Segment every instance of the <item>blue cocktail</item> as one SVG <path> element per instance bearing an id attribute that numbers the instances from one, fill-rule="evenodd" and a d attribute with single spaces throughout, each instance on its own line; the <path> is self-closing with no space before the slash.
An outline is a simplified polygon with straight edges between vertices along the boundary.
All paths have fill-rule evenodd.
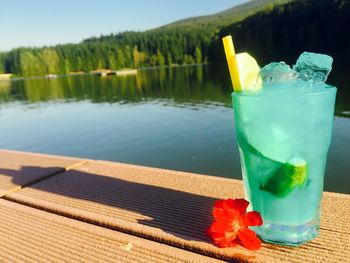
<path id="1" fill-rule="evenodd" d="M 294 81 L 274 84 L 267 84 L 258 92 L 242 92 L 233 94 L 233 102 L 235 119 L 246 197 L 251 203 L 252 209 L 260 212 L 264 221 L 263 226 L 255 229 L 258 235 L 265 240 L 285 244 L 299 244 L 307 241 L 317 236 L 319 227 L 319 210 L 323 187 L 323 180 L 328 149 L 330 144 L 332 131 L 336 88 L 322 83 L 311 83 L 303 81 Z"/>
<path id="2" fill-rule="evenodd" d="M 291 67 L 284 62 L 273 62 L 260 69 L 254 58 L 247 53 L 236 54 L 231 36 L 225 36 L 223 40 L 224 47 L 234 91 L 232 95 L 236 129 L 246 198 L 251 204 L 250 209 L 260 212 L 263 219 L 263 225 L 254 229 L 264 241 L 289 245 L 297 245 L 309 241 L 318 235 L 319 227 L 320 203 L 322 198 L 324 175 L 327 155 L 331 140 L 336 92 L 336 88 L 325 83 L 332 68 L 333 59 L 327 55 L 305 52 L 298 58 L 295 65 Z"/>

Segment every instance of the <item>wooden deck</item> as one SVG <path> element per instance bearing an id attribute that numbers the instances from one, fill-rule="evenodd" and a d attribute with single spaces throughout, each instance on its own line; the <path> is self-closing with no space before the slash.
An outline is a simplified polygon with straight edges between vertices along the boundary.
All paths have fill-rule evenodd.
<path id="1" fill-rule="evenodd" d="M 264 243 L 262 249 L 254 252 L 240 247 L 220 249 L 212 245 L 205 233 L 212 220 L 210 214 L 214 201 L 219 198 L 234 198 L 243 197 L 242 181 L 118 163 L 0 150 L 0 262 L 237 262 L 349 262 L 350 256 L 350 195 L 324 192 L 322 209 L 320 237 L 298 248 L 272 245 Z"/>

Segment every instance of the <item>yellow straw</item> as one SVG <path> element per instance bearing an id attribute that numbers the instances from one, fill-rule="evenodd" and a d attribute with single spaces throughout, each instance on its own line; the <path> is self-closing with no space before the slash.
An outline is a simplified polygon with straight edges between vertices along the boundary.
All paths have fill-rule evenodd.
<path id="1" fill-rule="evenodd" d="M 230 35 L 223 38 L 222 39 L 226 56 L 228 66 L 234 91 L 241 91 L 242 89 L 239 79 L 239 73 L 237 64 L 237 60 L 235 54 L 234 46 L 233 43 L 232 38 Z"/>

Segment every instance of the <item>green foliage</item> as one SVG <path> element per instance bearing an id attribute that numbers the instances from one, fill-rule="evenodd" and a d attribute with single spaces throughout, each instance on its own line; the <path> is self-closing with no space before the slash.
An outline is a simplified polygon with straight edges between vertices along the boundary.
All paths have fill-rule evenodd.
<path id="1" fill-rule="evenodd" d="M 51 74 L 66 74 L 71 72 L 82 71 L 88 72 L 92 70 L 107 68 L 111 69 L 136 68 L 152 66 L 177 65 L 209 62 L 224 61 L 221 37 L 228 34 L 233 35 L 238 52 L 245 51 L 249 52 L 261 62 L 293 58 L 305 50 L 328 53 L 332 55 L 345 53 L 349 54 L 350 41 L 346 34 L 350 20 L 350 1 L 339 0 L 335 1 L 331 0 L 259 0 L 246 3 L 214 15 L 192 18 L 180 21 L 155 29 L 143 32 L 126 32 L 87 39 L 79 44 L 58 45 L 53 47 L 35 48 L 18 48 L 6 53 L 0 53 L 0 73 L 11 73 L 24 76 L 33 76 Z"/>
<path id="2" fill-rule="evenodd" d="M 165 59 L 161 52 L 158 50 L 157 51 L 157 57 L 156 59 L 159 66 L 161 67 L 165 65 Z"/>
<path id="3" fill-rule="evenodd" d="M 199 29 L 196 31 L 173 29 L 169 30 L 153 31 L 142 32 L 126 32 L 115 35 L 103 36 L 99 38 L 94 38 L 88 39 L 79 44 L 58 45 L 53 47 L 47 47 L 39 49 L 24 48 L 16 49 L 4 54 L 0 58 L 1 70 L 24 76 L 37 76 L 49 74 L 66 74 L 70 72 L 84 71 L 88 72 L 92 70 L 107 68 L 112 69 L 131 68 L 135 68 L 151 66 L 161 66 L 176 64 L 190 64 L 202 62 L 202 49 L 207 51 L 213 38 L 206 37 L 212 33 L 207 29 Z M 5 67 L 5 60 L 9 61 L 9 68 Z"/>
<path id="4" fill-rule="evenodd" d="M 57 50 L 55 50 L 51 48 L 45 48 L 39 51 L 39 58 L 41 61 L 45 69 L 45 73 L 52 74 L 58 72 L 59 68 L 58 63 L 59 65 L 59 57 L 56 51 Z"/>
<path id="5" fill-rule="evenodd" d="M 0 53 L 0 74 L 4 73 L 5 71 L 5 55 L 2 53 Z"/>
<path id="6" fill-rule="evenodd" d="M 201 63 L 202 61 L 202 56 L 201 49 L 197 47 L 196 46 L 195 53 L 195 63 Z"/>
<path id="7" fill-rule="evenodd" d="M 166 29 L 177 28 L 184 29 L 182 28 L 192 29 L 196 29 L 199 27 L 204 27 L 213 29 L 218 28 L 222 28 L 223 26 L 238 22 L 261 11 L 271 11 L 275 6 L 285 4 L 294 0 L 252 0 L 248 2 L 234 7 L 212 15 L 203 16 L 190 18 L 175 22 L 164 26 L 159 29 Z"/>
<path id="8" fill-rule="evenodd" d="M 230 33 L 236 41 L 236 48 L 238 52 L 246 51 L 250 53 L 260 61 L 260 65 L 273 61 L 284 60 L 292 64 L 298 56 L 304 51 L 308 51 L 329 54 L 334 57 L 338 57 L 350 53 L 350 39 L 347 34 L 350 23 L 350 1 L 314 0 L 306 0 L 302 1 L 294 1 L 285 5 L 274 7 L 270 13 L 262 12 L 250 17 L 239 23 L 233 24 L 223 28 L 219 33 L 219 38 Z M 221 43 L 213 43 L 212 50 L 219 51 L 214 55 L 210 60 L 221 61 L 225 58 L 219 47 Z"/>

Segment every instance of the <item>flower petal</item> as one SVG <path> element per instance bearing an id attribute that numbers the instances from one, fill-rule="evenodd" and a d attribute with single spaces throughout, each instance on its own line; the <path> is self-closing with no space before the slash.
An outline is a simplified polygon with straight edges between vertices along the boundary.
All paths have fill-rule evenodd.
<path id="1" fill-rule="evenodd" d="M 253 211 L 251 211 L 247 213 L 245 217 L 242 221 L 242 225 L 245 226 L 261 226 L 263 222 L 262 218 L 259 212 Z"/>
<path id="2" fill-rule="evenodd" d="M 222 247 L 220 248 L 233 247 L 237 246 L 237 242 L 235 240 L 231 241 L 224 240 L 222 241 L 218 243 L 217 242 L 217 246 Z"/>
<path id="3" fill-rule="evenodd" d="M 209 227 L 209 231 L 213 233 L 215 232 L 216 233 L 225 233 L 226 229 L 227 231 L 228 223 L 225 221 L 216 221 Z"/>
<path id="4" fill-rule="evenodd" d="M 222 204 L 224 209 L 226 210 L 234 208 L 234 203 L 236 202 L 232 199 L 225 199 L 227 200 L 223 200 L 223 204 Z"/>
<path id="5" fill-rule="evenodd" d="M 241 227 L 241 228 L 238 233 L 238 237 L 245 248 L 252 250 L 257 250 L 261 248 L 261 243 L 260 239 L 256 236 L 255 232 L 245 227 Z"/>
<path id="6" fill-rule="evenodd" d="M 218 221 L 225 220 L 227 219 L 227 215 L 224 209 L 222 208 L 215 208 L 214 207 L 213 212 L 214 219 Z"/>
<path id="7" fill-rule="evenodd" d="M 217 200 L 216 202 L 215 200 L 214 207 L 215 208 L 223 208 L 223 206 L 224 200 Z"/>
<path id="8" fill-rule="evenodd" d="M 207 233 L 211 238 L 217 246 L 222 248 L 225 247 L 232 247 L 237 245 L 237 239 L 232 239 L 234 240 L 227 239 L 227 237 L 225 233 L 210 233 L 210 231 L 207 232 Z"/>
<path id="9" fill-rule="evenodd" d="M 231 209 L 235 209 L 237 211 L 242 214 L 245 213 L 247 208 L 249 204 L 249 202 L 244 199 L 227 199 L 226 201 L 225 199 L 222 205 L 225 210 Z"/>
<path id="10" fill-rule="evenodd" d="M 209 229 L 208 227 L 207 232 L 208 235 L 212 240 L 217 241 L 218 241 L 222 239 L 225 239 L 225 234 L 223 233 L 212 232 L 210 227 Z"/>
<path id="11" fill-rule="evenodd" d="M 234 241 L 237 237 L 237 231 L 226 231 L 225 234 L 225 238 L 226 240 L 232 242 L 230 241 Z"/>
<path id="12" fill-rule="evenodd" d="M 242 214 L 235 209 L 230 209 L 226 211 L 227 217 L 231 222 L 234 221 L 242 222 L 240 221 L 246 217 L 244 216 L 246 215 Z"/>

